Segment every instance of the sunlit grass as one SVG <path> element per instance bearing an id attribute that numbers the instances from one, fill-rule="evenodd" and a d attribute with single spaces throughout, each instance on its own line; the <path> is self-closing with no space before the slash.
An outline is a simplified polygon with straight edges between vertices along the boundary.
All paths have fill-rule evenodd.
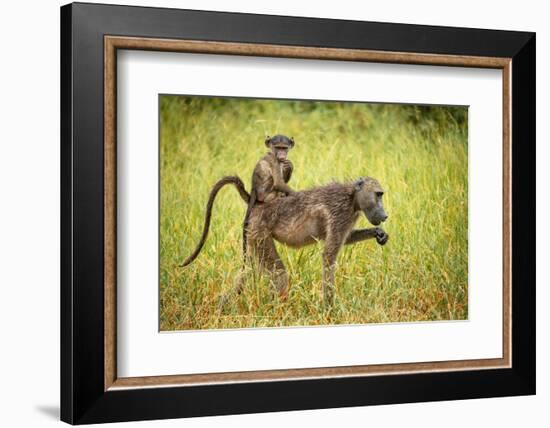
<path id="1" fill-rule="evenodd" d="M 261 327 L 467 319 L 467 230 L 467 125 L 456 120 L 456 112 L 465 116 L 466 110 L 431 109 L 386 105 L 207 99 L 163 96 L 161 100 L 160 330 Z M 216 199 L 210 234 L 202 252 L 195 262 L 183 269 L 176 266 L 194 249 L 202 231 L 206 201 L 212 185 L 224 175 L 238 174 L 248 186 L 255 163 L 265 153 L 264 137 L 278 133 L 293 136 L 297 144 L 290 154 L 295 167 L 290 184 L 297 191 L 334 180 L 345 181 L 364 176 L 376 177 L 385 189 L 384 204 L 389 217 L 383 228 L 391 235 L 388 244 L 382 248 L 373 240 L 345 247 L 338 257 L 335 302 L 331 309 L 323 305 L 321 287 L 321 244 L 297 250 L 277 245 L 290 276 L 291 287 L 288 300 L 282 303 L 275 297 L 267 277 L 250 275 L 244 292 L 230 301 L 222 313 L 218 308 L 218 299 L 222 293 L 232 288 L 241 266 L 241 228 L 246 207 L 233 187 L 225 187 Z M 368 221 L 362 217 L 356 227 L 369 227 Z"/>

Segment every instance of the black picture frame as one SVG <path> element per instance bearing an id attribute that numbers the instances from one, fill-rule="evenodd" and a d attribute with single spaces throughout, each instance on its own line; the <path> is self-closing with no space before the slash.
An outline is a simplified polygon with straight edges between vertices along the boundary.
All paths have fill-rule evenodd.
<path id="1" fill-rule="evenodd" d="M 76 3 L 61 7 L 61 420 L 76 424 L 325 408 L 535 394 L 535 33 L 290 17 Z M 104 35 L 358 49 L 436 54 L 502 57 L 512 58 L 512 251 L 512 368 L 442 372 L 210 385 L 104 391 L 104 153 L 103 148 L 104 128 Z"/>

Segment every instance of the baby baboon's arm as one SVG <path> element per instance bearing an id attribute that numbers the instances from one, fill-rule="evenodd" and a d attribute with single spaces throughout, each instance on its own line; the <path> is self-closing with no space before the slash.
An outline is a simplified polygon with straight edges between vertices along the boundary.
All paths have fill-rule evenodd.
<path id="1" fill-rule="evenodd" d="M 369 239 L 376 238 L 378 244 L 383 245 L 386 243 L 389 238 L 389 236 L 382 228 L 378 227 L 373 228 L 357 229 L 352 230 L 350 234 L 345 241 L 345 245 L 353 244 L 354 243 Z"/>
<path id="2" fill-rule="evenodd" d="M 265 198 L 270 191 L 272 183 L 272 176 L 271 165 L 266 160 L 261 160 L 256 166 L 253 173 L 252 186 L 251 193 L 255 194 L 255 199 L 260 202 L 264 202 Z"/>
<path id="3" fill-rule="evenodd" d="M 295 193 L 290 187 L 287 183 L 290 179 L 293 169 L 292 163 L 288 159 L 284 163 L 280 164 L 277 162 L 272 166 L 273 190 L 277 191 L 282 192 L 288 195 Z"/>
<path id="4" fill-rule="evenodd" d="M 253 174 L 252 193 L 255 193 L 257 201 L 263 202 L 270 193 L 275 191 L 287 194 L 291 194 L 295 192 L 286 183 L 283 177 L 287 174 L 289 180 L 293 167 L 291 162 L 287 160 L 284 164 L 280 164 L 277 160 L 263 158 L 257 165 Z"/>
<path id="5" fill-rule="evenodd" d="M 285 183 L 288 183 L 292 175 L 294 167 L 291 161 L 287 159 L 282 165 L 283 173 L 283 178 Z"/>

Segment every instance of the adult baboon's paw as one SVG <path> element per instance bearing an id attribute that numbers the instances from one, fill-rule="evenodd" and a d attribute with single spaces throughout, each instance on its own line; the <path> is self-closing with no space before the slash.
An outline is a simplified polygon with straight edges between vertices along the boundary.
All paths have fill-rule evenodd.
<path id="1" fill-rule="evenodd" d="M 389 236 L 383 229 L 379 228 L 377 231 L 376 236 L 376 240 L 378 244 L 382 246 L 385 245 L 389 238 Z"/>

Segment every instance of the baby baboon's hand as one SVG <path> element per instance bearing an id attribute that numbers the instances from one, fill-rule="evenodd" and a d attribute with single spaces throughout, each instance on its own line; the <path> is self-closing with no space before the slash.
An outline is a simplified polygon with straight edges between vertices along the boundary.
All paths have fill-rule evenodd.
<path id="1" fill-rule="evenodd" d="M 382 228 L 378 228 L 376 234 L 376 240 L 378 244 L 382 246 L 385 245 L 389 238 L 389 236 Z"/>

